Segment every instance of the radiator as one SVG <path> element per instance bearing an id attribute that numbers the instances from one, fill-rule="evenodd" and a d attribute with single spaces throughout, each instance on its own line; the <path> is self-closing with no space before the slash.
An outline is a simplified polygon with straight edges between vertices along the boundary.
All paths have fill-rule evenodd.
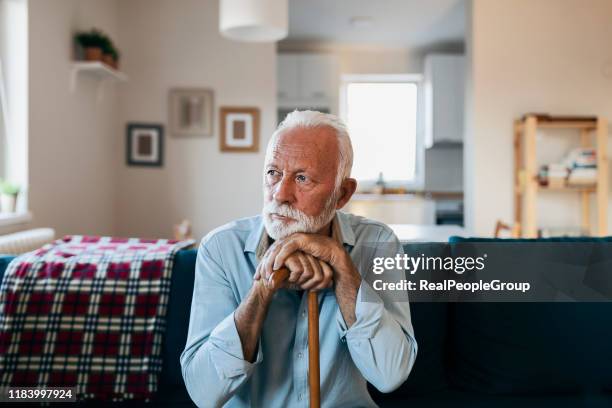
<path id="1" fill-rule="evenodd" d="M 0 235 L 0 254 L 5 255 L 17 255 L 37 249 L 46 244 L 53 241 L 55 237 L 55 230 L 51 228 L 38 228 L 5 235 Z"/>

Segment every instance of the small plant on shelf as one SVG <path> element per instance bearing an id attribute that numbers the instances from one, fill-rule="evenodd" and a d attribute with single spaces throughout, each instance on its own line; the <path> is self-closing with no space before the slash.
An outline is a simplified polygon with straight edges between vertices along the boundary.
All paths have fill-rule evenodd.
<path id="1" fill-rule="evenodd" d="M 104 36 L 102 43 L 102 62 L 112 67 L 114 64 L 113 53 L 114 47 L 112 41 L 106 36 Z"/>
<path id="2" fill-rule="evenodd" d="M 112 41 L 106 34 L 96 28 L 85 32 L 80 32 L 75 35 L 75 40 L 77 44 L 83 48 L 84 54 L 84 59 L 87 61 L 100 61 L 116 69 L 118 68 L 119 53 Z"/>
<path id="3" fill-rule="evenodd" d="M 76 43 L 83 48 L 85 61 L 102 61 L 103 51 L 103 47 L 108 39 L 104 33 L 94 28 L 90 31 L 77 33 L 75 36 Z"/>
<path id="4" fill-rule="evenodd" d="M 111 51 L 112 60 L 112 64 L 111 66 L 116 69 L 120 68 L 119 67 L 119 60 L 121 55 L 119 51 L 114 47 L 113 47 Z"/>
<path id="5" fill-rule="evenodd" d="M 0 179 L 0 211 L 4 213 L 14 213 L 16 209 L 16 205 L 17 197 L 20 191 L 20 187 L 16 184 L 5 181 Z"/>

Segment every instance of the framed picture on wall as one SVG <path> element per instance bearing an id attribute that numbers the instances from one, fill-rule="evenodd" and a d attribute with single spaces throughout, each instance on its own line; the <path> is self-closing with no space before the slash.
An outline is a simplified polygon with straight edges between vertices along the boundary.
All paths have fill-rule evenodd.
<path id="1" fill-rule="evenodd" d="M 128 165 L 133 166 L 144 166 L 161 167 L 163 163 L 163 126 L 159 124 L 130 123 L 127 125 L 126 140 L 126 160 Z"/>
<path id="2" fill-rule="evenodd" d="M 169 95 L 169 112 L 170 132 L 173 137 L 212 137 L 213 133 L 213 99 L 214 95 L 212 90 L 208 89 L 180 89 L 171 89 Z"/>
<path id="3" fill-rule="evenodd" d="M 258 152 L 259 148 L 259 138 L 260 112 L 258 108 L 254 107 L 222 107 L 220 110 L 220 150 L 226 152 Z"/>

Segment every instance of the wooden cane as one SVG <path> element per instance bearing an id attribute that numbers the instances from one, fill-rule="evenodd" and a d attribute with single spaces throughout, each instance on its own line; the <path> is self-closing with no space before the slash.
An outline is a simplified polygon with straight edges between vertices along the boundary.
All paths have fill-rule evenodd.
<path id="1" fill-rule="evenodd" d="M 308 374 L 309 378 L 310 398 L 310 408 L 320 408 L 320 368 L 319 345 L 319 320 L 318 297 L 316 292 L 310 291 L 308 293 L 308 339 L 309 361 L 309 370 Z M 276 288 L 289 277 L 289 270 L 286 268 L 282 268 L 272 273 L 272 279 Z"/>

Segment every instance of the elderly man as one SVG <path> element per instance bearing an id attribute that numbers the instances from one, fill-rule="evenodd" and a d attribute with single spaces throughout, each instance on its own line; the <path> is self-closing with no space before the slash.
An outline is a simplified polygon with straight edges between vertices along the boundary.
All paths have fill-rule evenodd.
<path id="1" fill-rule="evenodd" d="M 183 376 L 190 396 L 199 407 L 305 407 L 309 406 L 307 342 L 307 290 L 318 291 L 319 304 L 321 400 L 324 407 L 376 407 L 367 390 L 367 381 L 383 392 L 391 392 L 405 381 L 415 360 L 417 348 L 413 333 L 407 297 L 402 301 L 393 301 L 374 291 L 363 278 L 367 271 L 358 269 L 358 258 L 375 242 L 401 253 L 401 246 L 391 230 L 383 224 L 337 211 L 347 203 L 356 189 L 356 180 L 349 178 L 352 165 L 352 146 L 345 126 L 335 116 L 311 111 L 297 111 L 290 114 L 278 128 L 269 142 L 264 167 L 264 208 L 260 216 L 238 220 L 212 231 L 202 241 L 198 252 L 188 340 L 181 358 Z M 270 276 L 283 265 L 291 271 L 287 280 L 276 288 Z"/>

